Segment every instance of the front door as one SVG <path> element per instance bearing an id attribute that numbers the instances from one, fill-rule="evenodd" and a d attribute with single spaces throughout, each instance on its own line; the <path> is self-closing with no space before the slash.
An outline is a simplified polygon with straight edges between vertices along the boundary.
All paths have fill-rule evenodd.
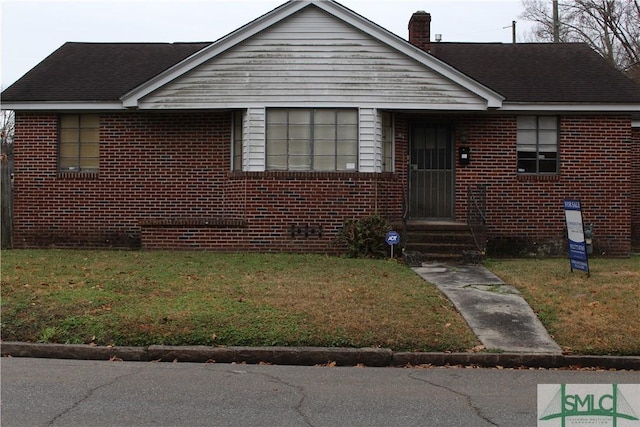
<path id="1" fill-rule="evenodd" d="M 454 166 L 453 133 L 450 127 L 446 125 L 420 122 L 416 122 L 411 125 L 410 144 L 411 148 L 410 161 L 409 198 L 409 217 L 416 219 L 454 219 Z"/>

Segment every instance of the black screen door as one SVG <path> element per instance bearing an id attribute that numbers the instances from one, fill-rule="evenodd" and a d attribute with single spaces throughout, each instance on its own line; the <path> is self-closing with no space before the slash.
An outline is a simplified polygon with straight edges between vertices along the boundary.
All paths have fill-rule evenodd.
<path id="1" fill-rule="evenodd" d="M 445 125 L 414 123 L 411 127 L 410 179 L 409 186 L 410 211 L 408 215 L 412 218 L 435 219 L 454 219 L 454 165 L 452 132 L 450 127 Z"/>

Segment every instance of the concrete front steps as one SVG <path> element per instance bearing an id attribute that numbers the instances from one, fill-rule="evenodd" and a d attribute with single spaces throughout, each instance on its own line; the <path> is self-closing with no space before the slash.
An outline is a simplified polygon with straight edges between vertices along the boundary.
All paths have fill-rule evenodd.
<path id="1" fill-rule="evenodd" d="M 405 254 L 411 255 L 420 254 L 419 257 L 424 261 L 434 260 L 445 261 L 457 261 L 474 262 L 474 254 L 478 254 L 478 249 L 470 229 L 466 223 L 447 221 L 434 221 L 410 220 L 406 223 L 405 236 Z"/>

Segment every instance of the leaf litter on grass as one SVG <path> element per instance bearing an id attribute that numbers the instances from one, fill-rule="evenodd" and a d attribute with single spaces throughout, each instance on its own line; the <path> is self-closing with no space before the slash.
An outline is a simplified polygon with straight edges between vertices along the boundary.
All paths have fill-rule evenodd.
<path id="1" fill-rule="evenodd" d="M 455 309 L 434 287 L 427 284 L 408 268 L 390 260 L 358 260 L 316 255 L 305 255 L 154 251 L 150 252 L 47 250 L 16 250 L 3 253 L 3 339 L 30 340 L 37 338 L 38 332 L 55 327 L 56 335 L 68 341 L 123 345 L 171 344 L 240 345 L 309 345 L 386 346 L 397 350 L 460 351 L 476 346 L 477 340 Z M 24 301 L 33 299 L 32 288 L 43 284 L 38 290 L 35 305 L 27 306 Z M 75 327 L 60 331 L 67 318 L 73 318 Z M 33 323 L 35 332 L 25 333 L 25 321 Z M 86 331 L 79 331 L 76 325 L 82 325 Z"/>

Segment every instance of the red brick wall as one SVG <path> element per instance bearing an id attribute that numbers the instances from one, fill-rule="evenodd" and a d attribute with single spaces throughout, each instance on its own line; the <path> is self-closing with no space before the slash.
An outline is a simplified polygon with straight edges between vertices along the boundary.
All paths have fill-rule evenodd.
<path id="1" fill-rule="evenodd" d="M 16 115 L 14 237 L 15 247 L 90 247 L 203 248 L 230 250 L 333 252 L 331 243 L 344 220 L 378 213 L 392 220 L 400 220 L 405 202 L 409 121 L 416 117 L 396 114 L 395 174 L 328 173 L 253 173 L 230 172 L 230 115 L 226 113 L 196 112 L 174 113 L 121 112 L 101 115 L 101 168 L 97 175 L 82 176 L 57 173 L 57 115 L 20 112 Z M 456 220 L 466 221 L 467 186 L 486 183 L 489 248 L 496 252 L 553 254 L 564 252 L 563 198 L 578 198 L 583 202 L 585 223 L 595 223 L 595 253 L 627 256 L 631 247 L 631 200 L 635 200 L 634 221 L 637 233 L 639 220 L 639 186 L 631 184 L 631 167 L 639 167 L 637 141 L 633 152 L 636 160 L 630 159 L 631 129 L 628 117 L 590 116 L 563 117 L 561 123 L 561 174 L 549 179 L 526 179 L 516 173 L 516 131 L 515 116 L 476 116 L 428 117 L 432 120 L 444 120 L 456 129 L 457 145 L 464 130 L 471 150 L 471 165 L 456 167 Z"/>
<path id="2" fill-rule="evenodd" d="M 631 216 L 631 164 L 629 160 L 630 121 L 628 117 L 592 116 L 562 116 L 560 127 L 560 175 L 546 178 L 519 176 L 516 172 L 516 117 L 500 116 L 490 118 L 468 117 L 457 120 L 458 138 L 462 130 L 466 131 L 472 159 L 470 166 L 457 166 L 456 199 L 457 219 L 462 221 L 466 212 L 466 189 L 469 184 L 488 184 L 487 195 L 488 247 L 491 252 L 550 254 L 559 254 L 565 252 L 564 233 L 564 217 L 562 202 L 564 198 L 576 198 L 582 200 L 584 223 L 594 223 L 594 253 L 616 256 L 630 254 Z"/>
<path id="3" fill-rule="evenodd" d="M 148 248 L 207 248 L 223 250 L 292 251 L 331 252 L 334 236 L 346 219 L 377 213 L 390 217 L 400 217 L 400 181 L 392 174 L 327 173 L 323 174 L 288 173 L 230 173 L 230 115 L 226 113 L 120 113 L 102 114 L 101 121 L 100 173 L 86 176 L 57 173 L 57 115 L 19 113 L 16 118 L 15 223 L 15 247 L 58 246 L 62 247 L 141 246 Z"/>
<path id="4" fill-rule="evenodd" d="M 630 158 L 632 170 L 631 189 L 632 217 L 632 244 L 635 249 L 640 250 L 640 128 L 634 128 L 632 132 L 631 153 L 631 158 Z"/>

